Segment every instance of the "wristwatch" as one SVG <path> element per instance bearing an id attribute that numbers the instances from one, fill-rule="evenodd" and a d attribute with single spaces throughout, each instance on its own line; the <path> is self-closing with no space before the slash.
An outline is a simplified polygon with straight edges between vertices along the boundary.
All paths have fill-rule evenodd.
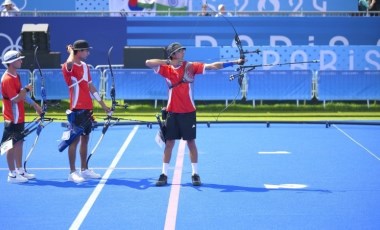
<path id="1" fill-rule="evenodd" d="M 171 61 L 170 59 L 167 59 L 166 62 L 167 65 L 170 65 Z"/>

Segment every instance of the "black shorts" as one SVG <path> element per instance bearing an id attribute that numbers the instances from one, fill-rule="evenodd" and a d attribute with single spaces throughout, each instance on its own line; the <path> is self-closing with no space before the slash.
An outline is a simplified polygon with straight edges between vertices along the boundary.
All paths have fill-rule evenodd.
<path id="1" fill-rule="evenodd" d="M 189 113 L 168 113 L 166 121 L 166 134 L 165 136 L 167 140 L 181 139 L 186 140 L 191 140 L 196 139 L 196 111 Z"/>
<path id="2" fill-rule="evenodd" d="M 84 135 L 88 135 L 91 133 L 92 129 L 92 125 L 93 119 L 92 114 L 92 110 L 78 110 L 74 109 L 73 111 L 75 115 L 74 123 L 75 125 L 83 128 L 84 130 L 85 131 L 81 134 Z"/>
<path id="3" fill-rule="evenodd" d="M 3 136 L 2 137 L 1 144 L 11 139 L 13 140 L 13 144 L 14 144 L 20 140 L 23 140 L 24 136 L 22 133 L 24 131 L 25 127 L 25 123 L 14 124 L 14 123 L 7 121 L 5 121 L 4 124 Z"/>

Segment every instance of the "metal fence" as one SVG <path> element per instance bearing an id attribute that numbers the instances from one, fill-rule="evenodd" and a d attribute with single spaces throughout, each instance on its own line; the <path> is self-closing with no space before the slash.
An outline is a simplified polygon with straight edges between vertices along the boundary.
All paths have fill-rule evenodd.
<path id="1" fill-rule="evenodd" d="M 149 11 L 146 12 L 142 11 L 137 15 L 132 12 L 128 12 L 94 11 L 21 11 L 18 16 L 25 17 L 52 17 L 56 16 L 65 17 L 128 17 L 138 17 L 163 16 L 197 16 L 201 11 L 155 11 L 154 15 Z M 336 17 L 359 16 L 380 16 L 380 11 L 331 11 L 327 12 L 305 11 L 298 11 L 294 12 L 292 11 L 270 12 L 249 11 L 239 12 L 235 12 L 231 11 L 229 13 L 236 17 L 303 17 Z M 212 16 L 216 14 L 216 12 L 209 12 Z"/>
<path id="2" fill-rule="evenodd" d="M 236 84 L 240 81 L 228 81 L 231 71 L 218 71 L 208 71 L 203 75 L 197 75 L 192 87 L 195 100 L 225 100 L 227 105 L 228 100 L 240 99 L 244 96 L 248 100 L 252 100 L 255 107 L 255 101 L 272 100 L 293 100 L 297 102 L 301 100 L 309 100 L 316 98 L 324 103 L 329 100 L 334 101 L 351 100 L 366 100 L 369 107 L 369 100 L 380 100 L 380 71 L 322 71 L 300 70 L 265 70 L 252 72 L 245 76 L 246 85 Z M 116 99 L 129 100 L 154 100 L 157 107 L 157 100 L 167 100 L 168 88 L 165 80 L 150 69 L 123 69 L 116 66 L 113 72 L 117 92 Z M 68 99 L 68 90 L 60 69 L 42 69 L 45 81 L 45 87 L 48 99 L 53 100 L 61 100 Z M 111 99 L 109 94 L 112 84 L 112 77 L 109 69 L 102 66 L 103 70 L 96 68 L 90 70 L 93 82 L 104 99 Z M 20 68 L 19 73 L 23 86 L 31 82 L 33 86 L 32 96 L 39 100 L 41 99 L 40 90 L 41 85 L 39 71 L 31 71 Z M 0 70 L 1 76 L 6 70 Z"/>

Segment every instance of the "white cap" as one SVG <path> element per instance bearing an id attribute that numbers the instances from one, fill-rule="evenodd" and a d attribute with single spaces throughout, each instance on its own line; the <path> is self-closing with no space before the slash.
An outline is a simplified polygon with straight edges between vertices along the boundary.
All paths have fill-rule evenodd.
<path id="1" fill-rule="evenodd" d="M 9 5 L 13 5 L 13 2 L 10 0 L 5 0 L 2 4 L 2 6 Z"/>
<path id="2" fill-rule="evenodd" d="M 16 61 L 24 58 L 24 56 L 21 56 L 21 53 L 17 51 L 13 50 L 9 50 L 11 51 L 7 51 L 3 57 L 3 59 L 2 63 L 4 64 L 8 64 L 12 63 Z"/>

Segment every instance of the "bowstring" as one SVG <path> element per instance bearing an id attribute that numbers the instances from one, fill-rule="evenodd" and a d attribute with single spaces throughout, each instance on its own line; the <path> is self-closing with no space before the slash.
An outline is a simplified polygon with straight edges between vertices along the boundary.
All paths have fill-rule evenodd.
<path id="1" fill-rule="evenodd" d="M 222 13 L 221 16 L 232 28 L 235 34 L 234 36 L 234 40 L 239 52 L 239 58 L 245 60 L 244 50 L 242 46 L 242 44 L 236 29 L 230 20 L 228 20 Z M 227 104 L 227 106 L 220 111 L 215 119 L 217 122 L 221 114 L 225 112 L 231 105 L 235 104 L 238 97 L 241 92 L 242 88 L 241 84 L 239 82 L 239 86 L 238 91 L 235 97 L 231 102 Z M 244 61 L 238 65 L 240 66 L 239 71 L 238 77 L 239 75 L 239 81 L 242 81 L 243 78 L 246 77 L 246 73 L 242 67 L 243 66 L 244 66 L 245 61 Z M 206 0 L 205 3 L 208 6 L 206 7 L 212 11 L 212 12 L 217 13 L 217 12 L 210 7 L 209 8 L 208 4 Z"/>

